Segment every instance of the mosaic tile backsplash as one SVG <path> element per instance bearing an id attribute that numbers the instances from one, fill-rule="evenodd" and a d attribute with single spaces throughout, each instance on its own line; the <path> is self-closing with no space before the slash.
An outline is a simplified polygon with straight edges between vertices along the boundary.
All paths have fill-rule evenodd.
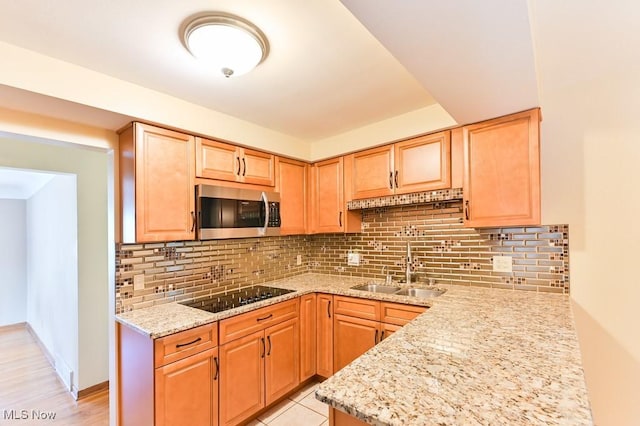
<path id="1" fill-rule="evenodd" d="M 569 241 L 567 225 L 480 229 L 464 228 L 462 222 L 462 203 L 459 199 L 418 205 L 380 207 L 363 210 L 362 232 L 358 234 L 328 234 L 308 236 L 291 236 L 226 240 L 176 242 L 128 245 L 119 245 L 116 254 L 116 313 L 167 302 L 186 300 L 309 272 L 368 277 L 382 280 L 388 270 L 396 279 L 404 278 L 406 242 L 411 241 L 413 258 L 412 269 L 419 281 L 427 282 L 430 277 L 439 283 L 562 293 L 569 293 Z M 492 258 L 496 255 L 513 256 L 513 273 L 492 272 Z M 347 255 L 351 251 L 362 254 L 361 266 L 347 266 Z M 133 290 L 133 276 L 144 274 L 144 290 Z M 302 255 L 302 265 L 297 266 L 297 255 Z"/>
<path id="2" fill-rule="evenodd" d="M 569 293 L 569 248 L 568 225 L 557 225 L 533 227 L 491 228 L 474 229 L 464 227 L 462 219 L 462 201 L 457 200 L 421 205 L 386 207 L 363 210 L 362 233 L 349 235 L 335 234 L 317 235 L 312 238 L 310 258 L 310 270 L 314 272 L 369 277 L 383 280 L 387 270 L 397 279 L 405 278 L 405 257 L 407 242 L 411 242 L 413 261 L 411 267 L 419 281 L 427 282 L 430 277 L 438 283 L 561 293 Z M 511 256 L 513 260 L 513 273 L 493 272 L 492 258 L 497 255 Z M 361 266 L 347 266 L 348 251 L 359 252 L 362 256 Z"/>
<path id="3" fill-rule="evenodd" d="M 309 236 L 287 236 L 225 240 L 173 242 L 130 245 L 119 245 L 116 252 L 116 313 L 119 313 L 167 302 L 193 299 L 197 297 L 222 293 L 230 289 L 236 289 L 308 272 L 306 262 L 297 267 L 296 255 L 308 256 L 310 240 Z M 144 274 L 144 290 L 134 290 L 134 276 Z"/>

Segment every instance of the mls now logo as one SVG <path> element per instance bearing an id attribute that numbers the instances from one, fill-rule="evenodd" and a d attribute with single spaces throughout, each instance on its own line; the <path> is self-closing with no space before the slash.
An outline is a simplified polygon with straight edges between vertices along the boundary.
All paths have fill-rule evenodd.
<path id="1" fill-rule="evenodd" d="M 22 409 L 24 410 L 3 410 L 2 415 L 2 420 L 54 420 L 56 416 L 56 413 L 52 411 L 28 410 Z"/>

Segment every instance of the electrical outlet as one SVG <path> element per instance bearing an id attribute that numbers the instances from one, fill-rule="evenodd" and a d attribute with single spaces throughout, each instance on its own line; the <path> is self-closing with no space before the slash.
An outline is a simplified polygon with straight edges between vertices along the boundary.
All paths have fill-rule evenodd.
<path id="1" fill-rule="evenodd" d="M 296 258 L 296 265 L 298 266 L 302 265 L 302 255 L 298 254 Z"/>
<path id="2" fill-rule="evenodd" d="M 360 253 L 355 252 L 349 252 L 348 255 L 347 264 L 350 266 L 359 266 L 361 261 L 361 257 Z"/>
<path id="3" fill-rule="evenodd" d="M 512 256 L 493 256 L 493 271 L 498 272 L 508 272 L 508 273 L 512 272 Z"/>
<path id="4" fill-rule="evenodd" d="M 145 278 L 144 274 L 138 274 L 140 275 L 136 275 L 133 277 L 134 281 L 133 283 L 134 287 L 134 291 L 137 291 L 144 290 Z"/>

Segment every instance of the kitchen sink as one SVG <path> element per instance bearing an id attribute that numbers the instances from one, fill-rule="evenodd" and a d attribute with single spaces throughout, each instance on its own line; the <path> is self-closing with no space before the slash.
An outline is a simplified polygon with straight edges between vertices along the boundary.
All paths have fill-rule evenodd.
<path id="1" fill-rule="evenodd" d="M 447 289 L 433 288 L 405 288 L 394 293 L 398 295 L 409 296 L 419 298 L 423 298 L 436 297 L 442 295 Z"/>
<path id="2" fill-rule="evenodd" d="M 360 285 L 351 287 L 351 289 L 378 293 L 384 293 L 391 294 L 395 293 L 400 290 L 400 287 L 390 286 L 372 283 L 368 283 Z"/>

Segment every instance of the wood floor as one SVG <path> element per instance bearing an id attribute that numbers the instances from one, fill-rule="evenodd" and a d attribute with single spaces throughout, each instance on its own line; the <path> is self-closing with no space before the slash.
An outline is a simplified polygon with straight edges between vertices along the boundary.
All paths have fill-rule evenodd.
<path id="1" fill-rule="evenodd" d="M 52 424 L 80 426 L 109 425 L 109 403 L 107 390 L 92 395 L 77 401 L 67 392 L 50 364 L 32 336 L 24 327 L 0 328 L 0 424 L 4 425 Z"/>

